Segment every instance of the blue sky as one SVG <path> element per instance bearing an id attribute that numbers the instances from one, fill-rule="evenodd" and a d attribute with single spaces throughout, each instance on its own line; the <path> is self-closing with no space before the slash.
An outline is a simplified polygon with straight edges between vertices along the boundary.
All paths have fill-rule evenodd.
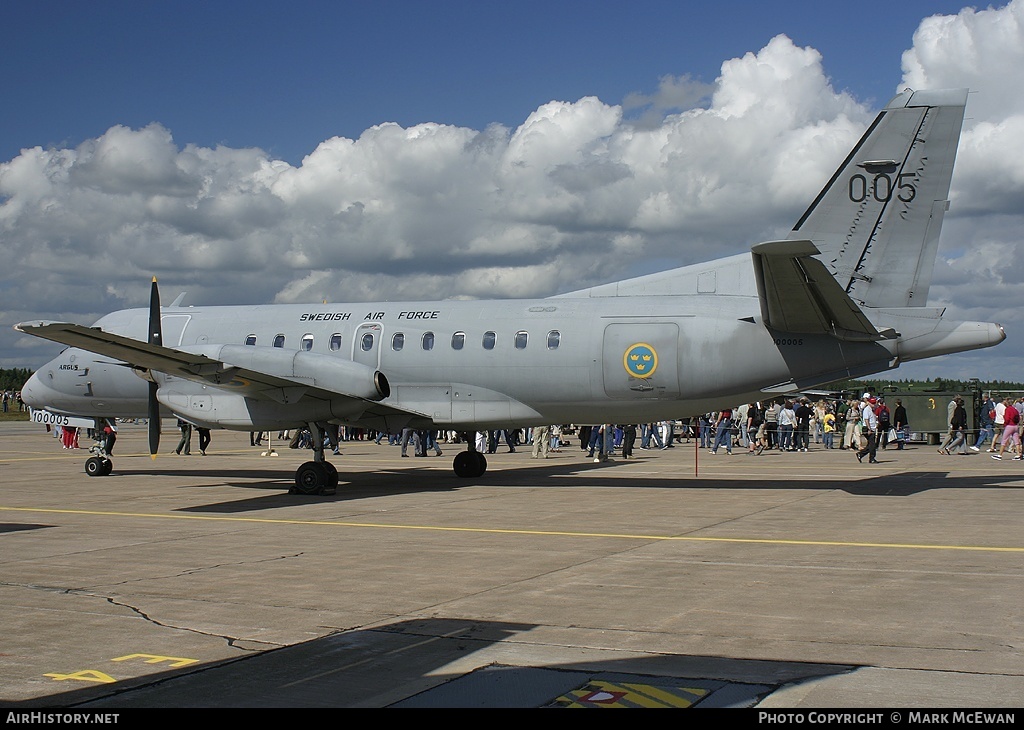
<path id="1" fill-rule="evenodd" d="M 325 139 L 338 135 L 354 138 L 370 126 L 393 120 L 403 126 L 432 122 L 482 129 L 494 121 L 514 128 L 544 102 L 594 96 L 609 104 L 621 104 L 631 93 L 653 94 L 662 75 L 688 76 L 705 83 L 714 82 L 724 60 L 755 51 L 782 32 L 797 45 L 818 48 L 834 86 L 878 107 L 890 98 L 900 79 L 900 58 L 923 16 L 958 12 L 964 3 L 935 1 L 832 3 L 815 2 L 547 1 L 492 2 L 485 0 L 334 2 L 148 2 L 74 2 L 5 2 L 1 86 L 6 111 L 0 118 L 0 160 L 12 159 L 25 146 L 75 145 L 118 124 L 137 128 L 156 121 L 171 130 L 177 142 L 207 146 L 258 147 L 295 165 Z"/>
<path id="2" fill-rule="evenodd" d="M 514 2 L 38 2 L 1 4 L 0 99 L 0 367 L 39 367 L 60 348 L 13 332 L 11 324 L 35 318 L 90 323 L 109 310 L 146 304 L 150 278 L 157 275 L 167 301 L 187 290 L 187 304 L 227 304 L 543 296 L 746 250 L 759 241 L 783 237 L 874 116 L 899 88 L 970 88 L 972 92 L 928 304 L 946 307 L 950 318 L 1003 322 L 1010 338 L 996 348 L 902 366 L 892 377 L 971 377 L 1019 380 L 1024 330 L 1015 323 L 1023 306 L 1024 260 L 1017 254 L 1024 216 L 1024 0 L 975 7 L 955 2 Z M 792 159 L 798 149 L 803 174 L 772 185 Z M 610 195 L 601 175 L 632 174 Z M 576 177 L 556 179 L 551 172 L 569 169 Z"/>

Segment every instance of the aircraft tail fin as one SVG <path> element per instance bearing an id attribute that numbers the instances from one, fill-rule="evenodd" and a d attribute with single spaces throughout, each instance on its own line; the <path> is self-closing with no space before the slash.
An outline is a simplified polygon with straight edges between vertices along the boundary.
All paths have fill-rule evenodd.
<path id="1" fill-rule="evenodd" d="M 967 100 L 967 89 L 920 91 L 908 90 L 894 97 L 878 116 L 856 146 L 787 236 L 789 240 L 811 240 L 821 253 L 818 257 L 854 301 L 865 307 L 923 307 L 927 302 L 942 221 L 948 206 L 948 193 Z"/>

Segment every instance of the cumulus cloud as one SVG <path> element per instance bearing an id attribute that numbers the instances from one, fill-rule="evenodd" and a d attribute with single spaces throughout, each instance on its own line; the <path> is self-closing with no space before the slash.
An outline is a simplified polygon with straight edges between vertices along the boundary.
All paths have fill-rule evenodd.
<path id="1" fill-rule="evenodd" d="M 118 125 L 74 148 L 28 149 L 0 166 L 0 235 L 7 263 L 0 274 L 0 305 L 5 323 L 34 318 L 88 321 L 114 308 L 145 305 L 150 276 L 157 275 L 168 298 L 187 288 L 188 302 L 208 304 L 542 296 L 746 250 L 751 244 L 784 235 L 877 112 L 829 83 L 822 54 L 779 35 L 758 51 L 725 61 L 714 84 L 697 83 L 686 76 L 664 76 L 653 95 L 633 94 L 619 105 L 592 97 L 546 103 L 514 129 L 495 124 L 481 131 L 427 122 L 407 128 L 385 122 L 354 138 L 327 138 L 296 167 L 256 149 L 207 148 L 179 142 L 158 122 L 137 130 Z M 1024 60 L 1024 0 L 1003 7 L 924 19 L 903 57 L 903 88 L 971 87 L 972 91 L 931 298 L 954 316 L 997 321 L 1019 308 L 1011 287 L 1024 273 L 1014 254 L 1024 208 L 1024 88 L 1017 72 Z M 996 350 L 958 357 L 951 376 L 1010 377 L 992 363 L 1017 358 L 1019 346 L 1008 342 Z M 1 366 L 37 366 L 53 353 L 48 345 L 16 336 L 8 330 L 0 334 Z M 941 369 L 930 363 L 914 367 L 929 375 Z"/>

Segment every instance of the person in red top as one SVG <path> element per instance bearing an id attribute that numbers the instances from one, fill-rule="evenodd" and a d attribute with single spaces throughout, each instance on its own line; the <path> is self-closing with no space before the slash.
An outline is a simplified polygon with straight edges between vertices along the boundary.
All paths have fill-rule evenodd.
<path id="1" fill-rule="evenodd" d="M 993 459 L 1001 460 L 1008 443 L 1012 443 L 1016 446 L 1020 446 L 1019 428 L 1020 418 L 1020 412 L 1014 407 L 1010 398 L 1003 399 L 1005 404 L 1004 417 L 1004 429 L 999 452 L 992 455 Z M 1021 453 L 1014 457 L 1017 460 L 1021 460 Z"/>
<path id="2" fill-rule="evenodd" d="M 732 408 L 723 408 L 719 413 L 718 419 L 716 423 L 716 430 L 714 443 L 710 453 L 715 454 L 721 445 L 725 445 L 727 454 L 732 455 Z"/>

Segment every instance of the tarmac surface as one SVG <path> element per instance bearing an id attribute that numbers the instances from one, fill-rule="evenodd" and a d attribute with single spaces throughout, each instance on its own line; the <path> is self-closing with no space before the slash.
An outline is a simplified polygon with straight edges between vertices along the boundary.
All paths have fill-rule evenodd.
<path id="1" fill-rule="evenodd" d="M 176 456 L 177 431 L 165 420 L 160 456 L 149 458 L 144 425 L 122 424 L 109 477 L 85 475 L 86 450 L 66 450 L 38 424 L 0 422 L 0 707 L 15 708 L 737 707 L 756 708 L 1018 708 L 1024 696 L 1024 462 L 991 460 L 986 452 L 946 457 L 923 443 L 879 452 L 880 464 L 859 463 L 850 452 L 813 445 L 809 453 L 711 454 L 688 441 L 668 450 L 636 451 L 636 459 L 594 463 L 574 443 L 546 460 L 532 460 L 528 447 L 488 455 L 488 471 L 476 480 L 455 477 L 450 460 L 462 446 L 443 444 L 443 457 L 401 458 L 397 447 L 350 440 L 332 460 L 342 475 L 336 495 L 311 497 L 288 494 L 295 468 L 312 454 L 274 442 L 276 457 L 250 445 L 248 433 L 215 431 L 209 455 Z"/>

